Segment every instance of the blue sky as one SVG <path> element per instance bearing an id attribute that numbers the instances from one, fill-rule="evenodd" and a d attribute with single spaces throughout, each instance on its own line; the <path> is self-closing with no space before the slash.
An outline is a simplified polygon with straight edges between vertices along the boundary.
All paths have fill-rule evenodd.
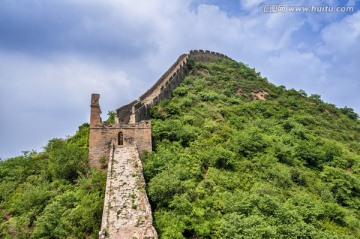
<path id="1" fill-rule="evenodd" d="M 254 68 L 275 85 L 284 85 L 288 88 L 303 89 L 309 94 L 320 94 L 323 100 L 341 107 L 348 106 L 360 114 L 360 5 L 358 0 L 341 1 L 327 0 L 294 1 L 246 0 L 131 0 L 109 0 L 105 1 L 83 0 L 2 0 L 0 7 L 0 159 L 20 155 L 23 150 L 41 150 L 50 138 L 71 136 L 81 124 L 89 121 L 89 105 L 91 92 L 101 93 L 102 118 L 106 118 L 106 112 L 136 99 L 161 76 L 179 55 L 193 49 L 206 49 L 223 53 Z M 355 10 L 348 12 L 291 12 L 263 13 L 264 6 L 277 4 L 292 6 L 353 6 Z"/>

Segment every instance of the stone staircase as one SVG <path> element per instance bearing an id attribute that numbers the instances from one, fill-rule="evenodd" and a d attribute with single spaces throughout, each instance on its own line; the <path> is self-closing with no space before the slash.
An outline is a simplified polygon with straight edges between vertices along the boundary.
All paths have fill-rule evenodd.
<path id="1" fill-rule="evenodd" d="M 119 239 L 157 239 L 157 234 L 152 224 L 152 215 L 151 208 L 145 190 L 145 183 L 142 171 L 142 164 L 139 158 L 139 154 L 135 145 L 128 145 L 116 146 L 112 145 L 113 149 L 110 156 L 104 206 L 101 230 L 99 234 L 99 238 Z"/>

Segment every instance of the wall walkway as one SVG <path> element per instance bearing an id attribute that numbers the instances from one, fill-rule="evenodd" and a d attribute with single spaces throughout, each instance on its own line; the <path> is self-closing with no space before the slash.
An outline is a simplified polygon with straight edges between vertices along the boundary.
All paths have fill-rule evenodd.
<path id="1" fill-rule="evenodd" d="M 106 239 L 157 239 L 157 234 L 152 224 L 152 217 L 151 208 L 145 190 L 145 183 L 142 171 L 142 164 L 139 158 L 139 153 L 135 145 L 121 146 L 115 146 L 113 143 L 109 163 L 104 206 L 103 213 L 101 230 L 99 234 L 99 238 Z"/>

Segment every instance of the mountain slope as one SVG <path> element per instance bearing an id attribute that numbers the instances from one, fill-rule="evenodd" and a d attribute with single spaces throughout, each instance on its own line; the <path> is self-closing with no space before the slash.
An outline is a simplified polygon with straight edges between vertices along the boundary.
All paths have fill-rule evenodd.
<path id="1" fill-rule="evenodd" d="M 102 172 L 89 169 L 87 165 L 88 153 L 88 142 L 89 124 L 83 124 L 75 135 L 66 139 L 54 139 L 50 140 L 42 153 L 26 152 L 21 156 L 0 162 L 0 238 L 35 238 L 98 238 L 98 232 L 100 228 L 104 197 L 106 175 Z"/>
<path id="2" fill-rule="evenodd" d="M 143 156 L 145 178 L 148 182 L 148 193 L 154 209 L 154 218 L 160 238 L 360 238 L 360 124 L 357 114 L 350 108 L 338 109 L 333 105 L 322 102 L 319 95 L 307 96 L 304 91 L 287 90 L 282 86 L 276 87 L 243 64 L 228 60 L 219 62 L 189 64 L 192 69 L 190 74 L 174 92 L 174 97 L 152 108 L 152 130 L 154 142 L 154 152 Z"/>
<path id="3" fill-rule="evenodd" d="M 148 184 L 147 188 L 154 211 L 154 218 L 160 238 L 360 238 L 360 124 L 357 114 L 350 108 L 338 109 L 333 105 L 322 102 L 319 95 L 307 96 L 304 91 L 287 90 L 282 86 L 276 87 L 245 65 L 229 60 L 207 63 L 195 63 L 190 60 L 188 66 L 192 69 L 190 74 L 174 92 L 174 97 L 152 108 L 152 116 L 154 152 L 142 156 L 144 171 Z M 0 162 L 0 238 L 96 238 L 100 227 L 105 185 L 105 173 L 87 168 L 89 124 L 83 124 L 75 135 L 66 139 L 51 139 L 42 153 L 26 152 L 21 156 Z"/>

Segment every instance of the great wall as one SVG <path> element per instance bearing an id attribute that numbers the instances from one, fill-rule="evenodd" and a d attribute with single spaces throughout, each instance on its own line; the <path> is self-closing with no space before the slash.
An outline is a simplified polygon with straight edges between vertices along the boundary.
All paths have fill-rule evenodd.
<path id="1" fill-rule="evenodd" d="M 89 140 L 89 166 L 93 168 L 103 169 L 107 169 L 107 176 L 105 196 L 101 228 L 99 234 L 99 238 L 104 239 L 154 239 L 158 238 L 153 224 L 151 208 L 145 190 L 145 183 L 142 171 L 142 165 L 139 155 L 145 151 L 151 152 L 152 150 L 150 107 L 165 99 L 170 99 L 175 88 L 179 86 L 189 72 L 188 63 L 190 59 L 195 62 L 206 62 L 227 59 L 231 59 L 225 55 L 215 52 L 200 50 L 194 50 L 187 54 L 181 55 L 178 59 L 160 78 L 155 84 L 138 99 L 116 110 L 116 116 L 114 124 L 102 121 L 100 116 L 101 112 L 99 101 L 101 95 L 92 93 L 91 100 L 90 131 Z"/>

